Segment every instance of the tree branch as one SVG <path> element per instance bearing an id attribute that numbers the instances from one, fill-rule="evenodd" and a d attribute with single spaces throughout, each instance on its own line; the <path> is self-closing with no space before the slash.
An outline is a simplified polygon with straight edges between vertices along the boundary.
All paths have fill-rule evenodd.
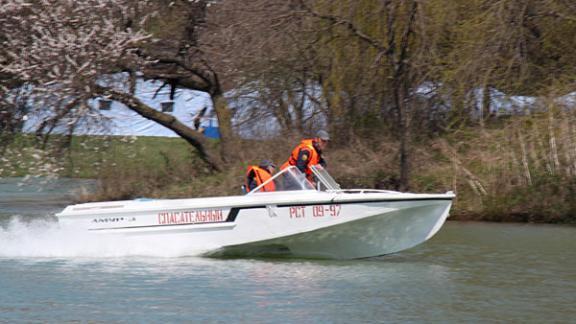
<path id="1" fill-rule="evenodd" d="M 106 96 L 114 100 L 122 103 L 141 116 L 145 118 L 153 121 L 170 129 L 180 136 L 197 149 L 201 159 L 205 161 L 213 171 L 221 171 L 220 161 L 206 150 L 207 143 L 205 138 L 199 133 L 181 122 L 172 115 L 163 113 L 152 108 L 145 104 L 135 97 L 129 94 L 110 88 L 100 86 L 96 86 L 95 92 L 102 96 Z"/>
<path id="2" fill-rule="evenodd" d="M 317 12 L 309 7 L 301 0 L 294 0 L 304 11 L 314 17 L 331 22 L 334 25 L 342 25 L 349 31 L 356 36 L 361 40 L 383 53 L 387 52 L 390 49 L 379 42 L 362 31 L 358 29 L 354 23 L 348 20 L 338 16 L 323 14 Z"/>

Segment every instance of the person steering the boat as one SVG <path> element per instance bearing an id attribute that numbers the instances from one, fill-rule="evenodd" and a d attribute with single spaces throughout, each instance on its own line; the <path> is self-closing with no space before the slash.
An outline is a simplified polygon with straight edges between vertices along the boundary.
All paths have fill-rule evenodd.
<path id="1" fill-rule="evenodd" d="M 328 132 L 321 130 L 317 132 L 317 133 L 315 138 L 309 139 L 303 139 L 299 145 L 294 148 L 289 158 L 281 167 L 282 170 L 290 166 L 295 166 L 306 175 L 307 179 L 314 183 L 313 174 L 310 168 L 311 166 L 319 164 L 326 168 L 326 163 L 322 155 L 323 151 L 326 147 L 330 139 Z"/>
<path id="2" fill-rule="evenodd" d="M 266 159 L 262 160 L 258 166 L 254 165 L 249 166 L 247 171 L 245 188 L 247 193 L 251 191 L 270 179 L 275 172 L 276 167 L 272 161 Z M 260 191 L 265 192 L 275 191 L 276 188 L 273 180 L 261 188 Z"/>

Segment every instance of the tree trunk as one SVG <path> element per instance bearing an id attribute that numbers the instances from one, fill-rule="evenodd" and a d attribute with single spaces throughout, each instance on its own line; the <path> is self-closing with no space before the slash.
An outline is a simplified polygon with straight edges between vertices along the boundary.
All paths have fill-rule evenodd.
<path id="1" fill-rule="evenodd" d="M 394 66 L 394 96 L 395 104 L 398 114 L 398 122 L 400 130 L 400 150 L 399 154 L 400 162 L 400 191 L 407 191 L 410 187 L 409 182 L 410 178 L 411 162 L 410 149 L 411 145 L 410 118 L 409 107 L 411 99 L 410 89 L 413 89 L 413 81 L 411 78 L 412 71 L 409 58 L 409 54 L 410 38 L 413 33 L 413 29 L 418 8 L 418 1 L 413 1 L 410 7 L 409 18 L 403 31 L 399 44 L 398 56 L 393 58 Z"/>
<path id="2" fill-rule="evenodd" d="M 487 121 L 490 117 L 491 103 L 491 99 L 490 88 L 488 85 L 484 85 L 482 92 L 482 108 L 481 106 L 482 112 L 482 116 L 481 120 L 482 126 L 486 120 Z"/>
<path id="3" fill-rule="evenodd" d="M 220 152 L 219 163 L 234 161 L 237 157 L 237 139 L 232 128 L 232 113 L 223 94 L 220 82 L 217 73 L 208 66 L 202 65 L 187 64 L 186 60 L 174 59 L 167 58 L 159 61 L 159 63 L 148 67 L 145 71 L 145 77 L 152 79 L 158 78 L 171 80 L 175 84 L 180 87 L 193 90 L 205 92 L 209 94 L 218 120 L 218 124 L 220 135 Z M 197 148 L 196 145 L 191 143 Z"/>
<path id="4" fill-rule="evenodd" d="M 238 158 L 238 152 L 237 139 L 232 128 L 232 113 L 228 106 L 227 102 L 218 86 L 218 89 L 211 93 L 211 98 L 218 120 L 218 124 L 220 135 L 220 155 L 223 161 L 227 163 L 234 161 Z"/>
<path id="5" fill-rule="evenodd" d="M 395 104 L 397 108 L 398 118 L 400 148 L 399 146 L 400 172 L 400 190 L 405 191 L 409 190 L 410 171 L 411 167 L 410 162 L 410 156 L 409 152 L 410 148 L 410 133 L 407 109 L 405 100 L 406 95 L 403 89 L 403 84 L 401 83 L 395 86 L 394 95 Z"/>

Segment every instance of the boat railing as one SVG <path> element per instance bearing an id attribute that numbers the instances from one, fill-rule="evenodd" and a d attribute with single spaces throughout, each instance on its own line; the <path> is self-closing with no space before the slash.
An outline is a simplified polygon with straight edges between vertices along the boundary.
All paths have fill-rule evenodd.
<path id="1" fill-rule="evenodd" d="M 370 189 L 344 189 L 340 191 L 346 193 L 358 193 L 362 194 L 363 193 L 378 193 L 397 194 L 402 194 L 402 192 L 394 191 L 390 190 Z"/>
<path id="2" fill-rule="evenodd" d="M 340 186 L 324 168 L 320 165 L 315 165 L 310 167 L 312 171 L 317 180 L 318 190 L 321 191 L 334 191 L 341 190 Z"/>

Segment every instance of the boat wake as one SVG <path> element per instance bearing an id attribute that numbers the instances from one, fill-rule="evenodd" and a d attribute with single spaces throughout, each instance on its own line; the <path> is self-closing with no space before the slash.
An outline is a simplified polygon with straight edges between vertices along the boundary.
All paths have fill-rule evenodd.
<path id="1" fill-rule="evenodd" d="M 12 217 L 0 227 L 0 257 L 7 258 L 33 257 L 38 258 L 102 258 L 136 256 L 169 257 L 195 256 L 203 254 L 207 248 L 199 247 L 195 250 L 178 246 L 168 239 L 164 242 L 151 244 L 144 238 L 137 238 L 127 239 L 123 237 L 94 235 L 68 228 L 60 227 L 58 222 L 50 219 L 38 219 L 30 221 L 19 217 Z"/>

